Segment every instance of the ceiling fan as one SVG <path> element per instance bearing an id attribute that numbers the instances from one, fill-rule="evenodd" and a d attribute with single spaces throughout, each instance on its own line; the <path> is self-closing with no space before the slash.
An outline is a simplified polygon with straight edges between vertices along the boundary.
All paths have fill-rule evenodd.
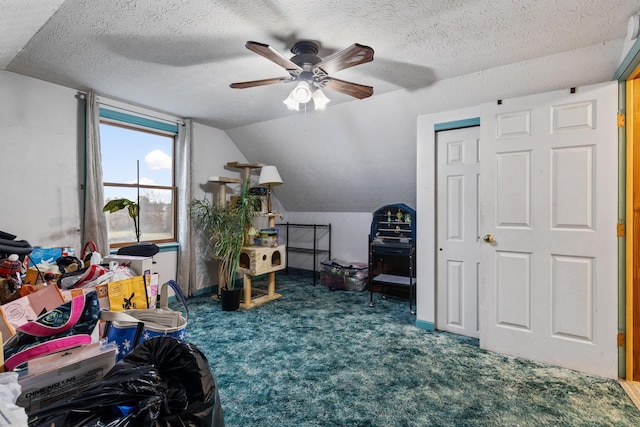
<path id="1" fill-rule="evenodd" d="M 326 88 L 361 99 L 371 96 L 374 92 L 372 87 L 337 79 L 329 75 L 341 70 L 372 61 L 374 50 L 370 47 L 355 43 L 348 47 L 323 59 L 317 56 L 318 50 L 318 44 L 307 39 L 295 43 L 291 50 L 294 55 L 290 60 L 269 45 L 253 41 L 248 41 L 245 46 L 250 50 L 284 68 L 291 75 L 287 76 L 244 82 L 232 83 L 229 87 L 241 89 L 278 83 L 298 82 L 284 102 L 290 110 L 299 110 L 299 104 L 305 104 L 313 98 L 316 109 L 323 109 L 330 100 L 322 93 L 321 89 Z"/>

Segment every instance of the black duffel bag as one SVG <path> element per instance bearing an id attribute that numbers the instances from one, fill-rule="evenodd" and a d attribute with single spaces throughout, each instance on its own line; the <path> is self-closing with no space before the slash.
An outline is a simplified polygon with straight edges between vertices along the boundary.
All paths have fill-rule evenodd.
<path id="1" fill-rule="evenodd" d="M 144 242 L 129 246 L 122 247 L 117 251 L 117 255 L 137 256 L 144 257 L 151 257 L 155 255 L 159 252 L 159 248 L 156 244 L 148 242 Z"/>
<path id="2" fill-rule="evenodd" d="M 33 250 L 32 246 L 28 241 L 24 240 L 17 240 L 0 238 L 0 259 L 5 258 L 12 254 L 17 254 L 22 261 L 25 255 L 29 255 Z"/>

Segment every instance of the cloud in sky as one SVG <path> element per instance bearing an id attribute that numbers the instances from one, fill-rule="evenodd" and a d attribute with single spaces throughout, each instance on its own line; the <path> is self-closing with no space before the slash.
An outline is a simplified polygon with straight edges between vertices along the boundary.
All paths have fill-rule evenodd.
<path id="1" fill-rule="evenodd" d="M 139 183 L 141 185 L 155 185 L 157 184 L 154 179 L 146 177 L 141 177 Z M 129 181 L 126 183 L 131 184 L 136 184 L 136 181 Z"/>
<path id="2" fill-rule="evenodd" d="M 172 165 L 172 160 L 170 156 L 165 153 L 161 150 L 154 150 L 145 155 L 145 161 L 150 170 L 167 169 L 171 169 Z"/>
<path id="3" fill-rule="evenodd" d="M 156 183 L 153 179 L 145 177 L 141 177 L 140 180 L 140 184 L 143 185 L 156 185 Z"/>

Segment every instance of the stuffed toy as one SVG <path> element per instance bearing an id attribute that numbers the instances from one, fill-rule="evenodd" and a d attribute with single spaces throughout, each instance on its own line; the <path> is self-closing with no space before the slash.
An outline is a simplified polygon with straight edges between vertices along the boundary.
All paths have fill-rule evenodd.
<path id="1" fill-rule="evenodd" d="M 20 276 L 22 265 L 17 254 L 11 254 L 0 263 L 0 304 L 5 304 L 19 298 L 21 295 L 19 289 L 21 284 L 22 284 Z"/>
<path id="2" fill-rule="evenodd" d="M 12 278 L 21 272 L 22 264 L 17 254 L 11 254 L 8 258 L 4 259 L 0 264 L 0 277 L 8 278 Z"/>

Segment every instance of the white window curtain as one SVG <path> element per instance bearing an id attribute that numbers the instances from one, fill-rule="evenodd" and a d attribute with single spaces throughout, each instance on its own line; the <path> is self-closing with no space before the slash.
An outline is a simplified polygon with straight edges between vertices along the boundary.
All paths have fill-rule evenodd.
<path id="1" fill-rule="evenodd" d="M 85 153 L 85 182 L 83 224 L 83 242 L 94 241 L 100 254 L 109 255 L 109 249 L 106 216 L 102 209 L 104 205 L 101 153 L 99 130 L 99 109 L 95 93 L 90 92 L 86 94 Z"/>
<path id="2" fill-rule="evenodd" d="M 179 126 L 176 151 L 176 167 L 178 219 L 178 226 L 177 235 L 179 246 L 177 272 L 177 280 L 183 292 L 188 295 L 193 294 L 196 289 L 196 265 L 194 255 L 195 251 L 191 225 L 190 205 L 192 198 L 191 150 L 192 144 L 192 120 L 186 119 L 183 125 Z"/>

